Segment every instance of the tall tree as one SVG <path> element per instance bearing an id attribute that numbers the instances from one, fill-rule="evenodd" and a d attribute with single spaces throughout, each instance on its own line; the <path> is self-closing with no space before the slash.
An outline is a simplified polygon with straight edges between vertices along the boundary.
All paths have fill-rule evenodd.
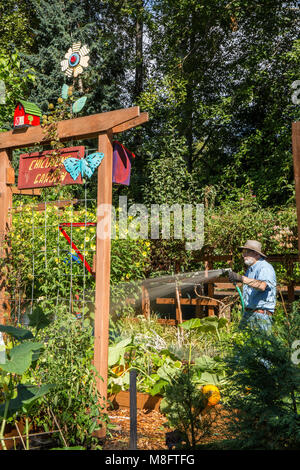
<path id="1" fill-rule="evenodd" d="M 54 102 L 60 95 L 61 86 L 66 82 L 72 85 L 72 79 L 68 79 L 62 72 L 60 64 L 69 48 L 75 42 L 80 42 L 87 45 L 90 50 L 90 66 L 84 71 L 84 91 L 88 98 L 85 113 L 92 113 L 104 111 L 119 106 L 122 92 L 120 84 L 124 78 L 123 69 L 119 65 L 122 60 L 122 50 L 118 45 L 117 39 L 108 31 L 108 25 L 100 24 L 99 15 L 99 2 L 84 0 L 79 1 L 71 0 L 67 2 L 60 0 L 54 0 L 50 2 L 43 0 L 29 0 L 36 19 L 36 24 L 32 31 L 35 41 L 36 50 L 31 54 L 27 54 L 23 56 L 24 65 L 29 64 L 35 69 L 37 78 L 36 85 L 31 91 L 31 99 L 36 102 L 45 110 L 50 102 Z"/>
<path id="2" fill-rule="evenodd" d="M 164 122 L 173 123 L 180 137 L 184 137 L 186 146 L 185 158 L 189 172 L 202 188 L 212 185 L 230 191 L 234 188 L 241 188 L 249 184 L 264 203 L 285 202 L 291 193 L 291 178 L 290 123 L 298 114 L 291 102 L 291 80 L 296 78 L 299 67 L 298 49 L 294 47 L 298 32 L 296 1 L 254 2 L 248 4 L 238 1 L 229 2 L 220 0 L 199 2 L 183 0 L 175 2 L 171 0 L 158 0 L 153 3 L 157 28 L 152 38 L 153 54 L 156 58 L 155 85 L 151 84 L 157 96 L 153 101 L 164 103 L 161 83 L 168 76 L 170 82 L 177 83 L 177 95 L 181 105 L 174 117 L 168 110 Z M 158 108 L 155 116 L 158 120 L 157 130 L 158 140 L 165 129 Z M 260 190 L 262 178 L 266 190 Z M 285 182 L 285 193 L 282 192 L 282 182 Z"/>

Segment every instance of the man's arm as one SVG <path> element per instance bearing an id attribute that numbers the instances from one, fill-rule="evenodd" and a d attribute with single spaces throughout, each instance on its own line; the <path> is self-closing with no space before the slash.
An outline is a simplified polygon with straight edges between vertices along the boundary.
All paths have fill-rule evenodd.
<path id="1" fill-rule="evenodd" d="M 245 276 L 242 276 L 242 281 L 243 283 L 248 285 L 251 287 L 261 291 L 265 291 L 267 284 L 265 281 L 262 281 L 254 279 L 249 278 Z"/>
<path id="2" fill-rule="evenodd" d="M 232 282 L 241 282 L 250 286 L 251 287 L 264 292 L 267 287 L 267 283 L 265 281 L 261 281 L 256 279 L 249 278 L 247 277 L 234 272 L 229 272 L 229 280 Z"/>

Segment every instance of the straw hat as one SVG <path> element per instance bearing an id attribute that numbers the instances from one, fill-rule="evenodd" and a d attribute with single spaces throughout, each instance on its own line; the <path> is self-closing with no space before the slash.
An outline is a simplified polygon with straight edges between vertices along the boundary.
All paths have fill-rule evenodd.
<path id="1" fill-rule="evenodd" d="M 261 243 L 255 240 L 247 240 L 244 246 L 241 246 L 238 248 L 243 249 L 248 249 L 256 252 L 260 254 L 261 256 L 266 257 L 266 256 L 261 250 Z"/>

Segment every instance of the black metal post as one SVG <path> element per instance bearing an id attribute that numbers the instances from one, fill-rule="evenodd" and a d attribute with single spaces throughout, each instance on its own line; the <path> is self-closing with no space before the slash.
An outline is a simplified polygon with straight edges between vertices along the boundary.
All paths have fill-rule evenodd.
<path id="1" fill-rule="evenodd" d="M 137 401 L 136 384 L 136 380 L 137 372 L 135 369 L 131 369 L 130 372 L 130 450 L 136 450 L 137 448 Z"/>

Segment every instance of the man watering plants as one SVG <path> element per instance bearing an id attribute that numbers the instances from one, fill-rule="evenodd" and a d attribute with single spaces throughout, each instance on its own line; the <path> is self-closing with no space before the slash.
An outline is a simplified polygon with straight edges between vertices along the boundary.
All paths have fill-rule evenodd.
<path id="1" fill-rule="evenodd" d="M 243 297 L 245 308 L 239 327 L 242 328 L 246 326 L 254 327 L 256 326 L 265 331 L 270 331 L 272 327 L 272 316 L 274 312 L 276 303 L 276 276 L 275 271 L 272 265 L 266 261 L 266 255 L 261 252 L 261 243 L 255 240 L 248 240 L 245 245 L 240 247 L 245 264 L 248 268 L 243 276 L 230 270 L 229 275 L 229 280 L 234 283 L 239 282 L 243 282 Z"/>

